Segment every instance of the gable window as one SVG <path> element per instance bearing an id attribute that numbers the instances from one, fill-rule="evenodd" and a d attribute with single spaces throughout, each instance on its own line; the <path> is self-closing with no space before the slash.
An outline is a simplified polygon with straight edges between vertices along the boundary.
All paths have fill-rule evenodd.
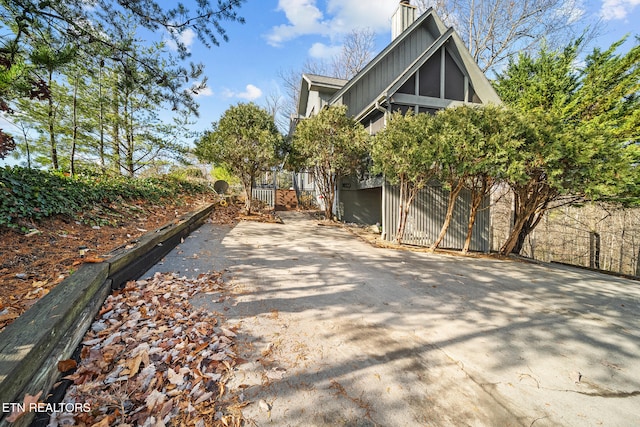
<path id="1" fill-rule="evenodd" d="M 469 101 L 473 103 L 478 103 L 478 104 L 482 103 L 481 99 L 479 98 L 470 82 L 469 84 Z"/>
<path id="2" fill-rule="evenodd" d="M 398 91 L 400 93 L 414 95 L 416 94 L 415 81 L 415 74 L 414 74 L 402 85 Z"/>
<path id="3" fill-rule="evenodd" d="M 465 101 L 465 80 L 464 75 L 448 51 L 445 54 L 445 98 L 450 100 Z"/>
<path id="4" fill-rule="evenodd" d="M 419 69 L 419 96 L 426 96 L 440 98 L 441 67 L 439 54 L 435 54 Z"/>

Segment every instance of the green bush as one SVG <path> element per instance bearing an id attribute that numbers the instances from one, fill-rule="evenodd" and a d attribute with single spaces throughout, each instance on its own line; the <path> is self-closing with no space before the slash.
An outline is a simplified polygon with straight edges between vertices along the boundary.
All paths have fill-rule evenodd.
<path id="1" fill-rule="evenodd" d="M 110 203 L 119 200 L 131 201 L 145 200 L 157 203 L 165 199 L 172 199 L 181 194 L 196 194 L 211 191 L 206 183 L 193 182 L 174 177 L 157 177 L 141 179 L 135 179 L 119 176 L 111 176 L 89 173 L 72 177 L 62 173 L 15 167 L 0 168 L 0 226 L 20 229 L 20 224 L 29 221 L 37 220 L 56 215 L 65 215 L 73 217 L 77 213 L 93 208 L 97 205 Z"/>

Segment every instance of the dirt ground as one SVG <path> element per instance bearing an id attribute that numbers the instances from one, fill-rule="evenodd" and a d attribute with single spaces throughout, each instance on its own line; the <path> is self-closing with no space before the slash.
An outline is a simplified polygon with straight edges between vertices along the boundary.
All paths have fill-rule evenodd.
<path id="1" fill-rule="evenodd" d="M 133 203 L 110 206 L 110 221 L 114 225 L 100 226 L 90 225 L 101 222 L 90 211 L 77 218 L 59 217 L 44 220 L 32 225 L 36 231 L 28 234 L 0 227 L 0 331 L 18 317 L 54 287 L 79 268 L 81 264 L 91 262 L 100 262 L 104 255 L 117 248 L 128 244 L 147 232 L 156 229 L 182 215 L 209 201 L 201 197 L 185 197 L 166 205 L 153 204 L 143 201 Z M 233 223 L 238 216 L 239 206 L 231 206 L 224 208 L 218 206 L 213 215 L 213 221 L 220 224 Z"/>

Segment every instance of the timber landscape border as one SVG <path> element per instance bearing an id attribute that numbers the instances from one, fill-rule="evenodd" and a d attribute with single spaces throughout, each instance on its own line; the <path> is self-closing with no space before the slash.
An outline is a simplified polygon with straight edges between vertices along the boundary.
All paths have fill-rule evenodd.
<path id="1" fill-rule="evenodd" d="M 61 375 L 57 362 L 71 358 L 106 298 L 112 290 L 121 288 L 127 281 L 137 279 L 169 252 L 186 236 L 201 226 L 214 209 L 215 204 L 210 204 L 182 216 L 158 229 L 141 236 L 132 248 L 121 247 L 109 253 L 103 263 L 85 264 L 59 284 L 0 333 L 0 404 L 22 404 L 26 394 L 35 395 L 42 391 L 41 401 L 45 399 Z M 28 426 L 36 414 L 28 413 L 12 424 L 6 420 L 10 414 L 0 407 L 0 426 Z"/>

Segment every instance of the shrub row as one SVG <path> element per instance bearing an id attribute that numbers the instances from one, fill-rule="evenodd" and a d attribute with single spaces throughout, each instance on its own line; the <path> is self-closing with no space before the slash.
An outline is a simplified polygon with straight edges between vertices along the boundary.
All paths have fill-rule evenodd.
<path id="1" fill-rule="evenodd" d="M 69 176 L 62 173 L 17 167 L 0 168 L 0 226 L 20 229 L 20 223 L 26 220 L 39 220 L 43 218 L 58 215 L 66 215 L 70 216 L 93 207 L 97 204 L 106 204 L 119 200 L 129 201 L 138 200 L 146 200 L 156 203 L 167 198 L 174 198 L 180 194 L 192 194 L 210 191 L 209 186 L 202 182 L 196 182 L 168 176 L 138 179 L 119 176 L 112 176 L 92 174 Z"/>

